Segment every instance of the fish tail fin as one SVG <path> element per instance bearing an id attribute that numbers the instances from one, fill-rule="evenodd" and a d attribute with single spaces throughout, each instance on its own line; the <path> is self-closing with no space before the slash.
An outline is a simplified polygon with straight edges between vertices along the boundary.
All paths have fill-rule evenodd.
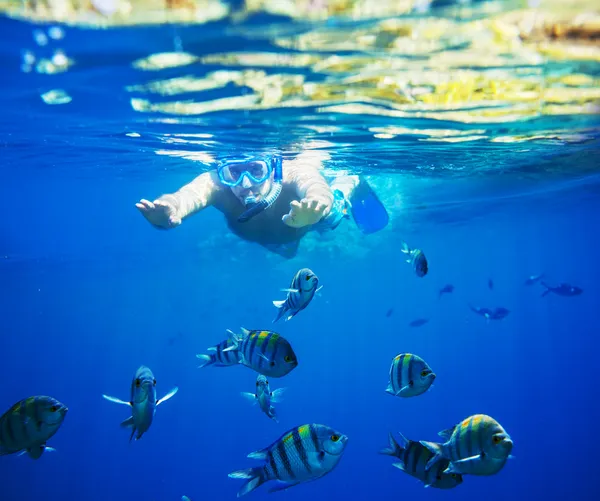
<path id="1" fill-rule="evenodd" d="M 443 459 L 443 451 L 444 449 L 443 444 L 436 443 L 434 442 L 420 441 L 421 444 L 434 454 L 433 455 L 426 464 L 425 471 L 429 471 L 435 464 Z"/>
<path id="2" fill-rule="evenodd" d="M 247 480 L 238 492 L 236 497 L 240 497 L 251 492 L 264 483 L 267 479 L 265 474 L 264 467 L 257 467 L 244 470 L 240 470 L 230 473 L 228 476 L 235 479 L 245 479 Z"/>
<path id="3" fill-rule="evenodd" d="M 411 253 L 411 249 L 410 248 L 406 242 L 402 242 L 401 245 L 401 249 L 400 247 L 401 252 L 406 253 L 404 254 L 409 254 Z"/>
<path id="4" fill-rule="evenodd" d="M 287 313 L 288 309 L 286 305 L 286 300 L 281 300 L 283 301 L 273 301 L 273 304 L 278 308 L 278 312 L 272 323 L 275 323 L 282 318 Z"/>
<path id="5" fill-rule="evenodd" d="M 209 354 L 197 354 L 196 356 L 200 361 L 200 365 L 197 367 L 200 368 L 215 364 L 216 360 L 216 356 L 212 354 L 208 355 Z"/>
<path id="6" fill-rule="evenodd" d="M 540 282 L 540 283 L 545 289 L 545 290 L 541 295 L 541 297 L 544 297 L 550 293 L 550 286 L 543 281 Z"/>
<path id="7" fill-rule="evenodd" d="M 279 423 L 276 410 L 275 409 L 273 406 L 270 406 L 269 410 L 268 415 L 275 423 Z"/>
<path id="8" fill-rule="evenodd" d="M 389 447 L 383 449 L 378 452 L 384 455 L 395 456 L 397 457 L 403 452 L 404 448 L 398 444 L 394 437 L 390 431 L 389 436 Z"/>

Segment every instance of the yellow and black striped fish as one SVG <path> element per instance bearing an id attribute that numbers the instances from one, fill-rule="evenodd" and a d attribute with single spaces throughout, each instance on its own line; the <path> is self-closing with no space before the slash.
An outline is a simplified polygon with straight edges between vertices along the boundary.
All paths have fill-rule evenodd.
<path id="1" fill-rule="evenodd" d="M 238 350 L 234 349 L 226 350 L 234 345 L 236 336 L 233 332 L 229 331 L 229 338 L 206 350 L 212 353 L 208 354 L 197 354 L 196 357 L 201 360 L 201 364 L 198 366 L 199 368 L 211 365 L 218 367 L 222 367 L 238 365 L 240 361 Z"/>
<path id="2" fill-rule="evenodd" d="M 302 268 L 294 276 L 288 289 L 281 290 L 288 293 L 285 300 L 276 300 L 272 303 L 279 309 L 278 313 L 273 322 L 274 323 L 286 315 L 286 322 L 308 306 L 314 296 L 323 286 L 319 287 L 319 280 L 316 274 L 311 270 L 307 268 Z"/>
<path id="3" fill-rule="evenodd" d="M 331 471 L 339 462 L 347 444 L 348 437 L 327 426 L 318 424 L 307 424 L 289 430 L 270 446 L 262 450 L 249 454 L 247 457 L 266 461 L 263 466 L 229 473 L 229 478 L 243 479 L 247 480 L 238 493 L 238 497 L 245 495 L 269 480 L 278 480 L 287 484 L 280 487 L 272 488 L 270 492 L 284 490 L 299 484 L 322 477 Z"/>
<path id="4" fill-rule="evenodd" d="M 46 449 L 55 450 L 46 446 L 46 442 L 56 433 L 62 424 L 68 410 L 64 404 L 49 396 L 32 396 L 16 403 L 5 413 L 0 418 L 0 456 L 25 451 L 32 459 L 38 459 Z"/>
<path id="5" fill-rule="evenodd" d="M 396 356 L 393 361 L 390 370 L 390 381 L 385 391 L 393 396 L 408 397 L 419 396 L 430 388 L 436 377 L 436 375 L 424 360 L 417 356 L 409 353 L 404 353 Z"/>
<path id="6" fill-rule="evenodd" d="M 431 487 L 443 489 L 448 489 L 453 488 L 461 484 L 463 480 L 461 475 L 457 473 L 444 473 L 444 470 L 449 466 L 449 461 L 445 460 L 437 463 L 428 471 L 426 469 L 427 462 L 435 455 L 419 442 L 406 439 L 401 433 L 400 436 L 402 445 L 398 444 L 391 433 L 389 435 L 389 447 L 380 451 L 380 454 L 393 456 L 399 459 L 400 463 L 393 463 L 393 465 L 408 474 L 422 481 L 426 487 Z"/>
<path id="7" fill-rule="evenodd" d="M 157 382 L 151 370 L 145 366 L 140 366 L 137 370 L 132 380 L 130 388 L 130 400 L 126 402 L 115 397 L 103 394 L 102 397 L 111 402 L 128 406 L 130 408 L 132 415 L 122 422 L 120 426 L 131 428 L 130 442 L 134 437 L 138 440 L 148 431 L 153 421 L 157 406 L 174 396 L 178 392 L 178 387 L 174 387 L 173 389 L 160 399 L 157 398 L 156 386 Z"/>
<path id="8" fill-rule="evenodd" d="M 224 352 L 235 350 L 239 351 L 240 363 L 254 370 L 260 374 L 270 377 L 277 378 L 285 376 L 290 372 L 299 364 L 296 355 L 289 342 L 284 338 L 278 334 L 272 331 L 262 330 L 248 330 L 242 328 L 242 335 L 237 335 L 234 344 L 230 347 L 225 349 Z"/>
<path id="9" fill-rule="evenodd" d="M 509 435 L 497 421 L 489 416 L 480 414 L 467 418 L 452 428 L 439 432 L 439 435 L 448 441 L 443 444 L 421 441 L 421 444 L 428 448 L 434 455 L 427 463 L 427 470 L 433 468 L 438 461 L 446 460 L 450 462 L 444 473 L 456 473 L 476 475 L 492 475 L 500 471 L 510 456 L 513 447 L 513 443 Z"/>

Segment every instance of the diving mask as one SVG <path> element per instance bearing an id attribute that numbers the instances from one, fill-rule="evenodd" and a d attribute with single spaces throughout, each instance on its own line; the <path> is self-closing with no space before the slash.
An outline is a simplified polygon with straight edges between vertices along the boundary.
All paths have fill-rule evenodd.
<path id="1" fill-rule="evenodd" d="M 217 168 L 218 175 L 222 184 L 229 187 L 234 187 L 240 185 L 246 176 L 252 182 L 256 184 L 260 184 L 266 181 L 273 174 L 273 182 L 268 194 L 261 200 L 257 202 L 255 196 L 249 196 L 245 201 L 246 209 L 238 218 L 238 222 L 246 222 L 274 204 L 282 190 L 282 183 L 283 179 L 282 170 L 282 158 L 278 155 L 265 157 L 266 159 L 247 159 L 227 161 L 221 162 Z"/>
<path id="2" fill-rule="evenodd" d="M 273 171 L 272 161 L 259 159 L 255 160 L 238 160 L 222 162 L 218 167 L 217 171 L 220 180 L 223 185 L 230 187 L 235 187 L 241 184 L 246 176 L 252 184 L 260 184 L 269 179 Z"/>

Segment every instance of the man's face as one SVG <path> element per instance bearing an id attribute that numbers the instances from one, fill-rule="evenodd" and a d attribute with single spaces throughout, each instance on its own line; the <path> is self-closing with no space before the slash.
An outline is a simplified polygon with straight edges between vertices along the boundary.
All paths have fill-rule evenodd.
<path id="1" fill-rule="evenodd" d="M 271 188 L 273 175 L 271 174 L 270 178 L 259 184 L 255 184 L 249 180 L 247 176 L 244 176 L 242 183 L 237 186 L 231 188 L 233 193 L 243 205 L 247 205 L 249 203 L 253 203 L 260 202 L 269 192 Z"/>

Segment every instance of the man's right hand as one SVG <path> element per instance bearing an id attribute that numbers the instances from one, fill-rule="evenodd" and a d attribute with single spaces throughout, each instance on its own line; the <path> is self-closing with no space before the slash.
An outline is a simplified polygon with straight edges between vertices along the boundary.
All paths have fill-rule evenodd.
<path id="1" fill-rule="evenodd" d="M 145 199 L 141 199 L 140 202 L 136 203 L 136 206 L 148 221 L 154 226 L 160 229 L 168 229 L 173 228 L 181 224 L 181 219 L 177 216 L 175 207 L 165 200 L 156 199 L 153 203 Z"/>

